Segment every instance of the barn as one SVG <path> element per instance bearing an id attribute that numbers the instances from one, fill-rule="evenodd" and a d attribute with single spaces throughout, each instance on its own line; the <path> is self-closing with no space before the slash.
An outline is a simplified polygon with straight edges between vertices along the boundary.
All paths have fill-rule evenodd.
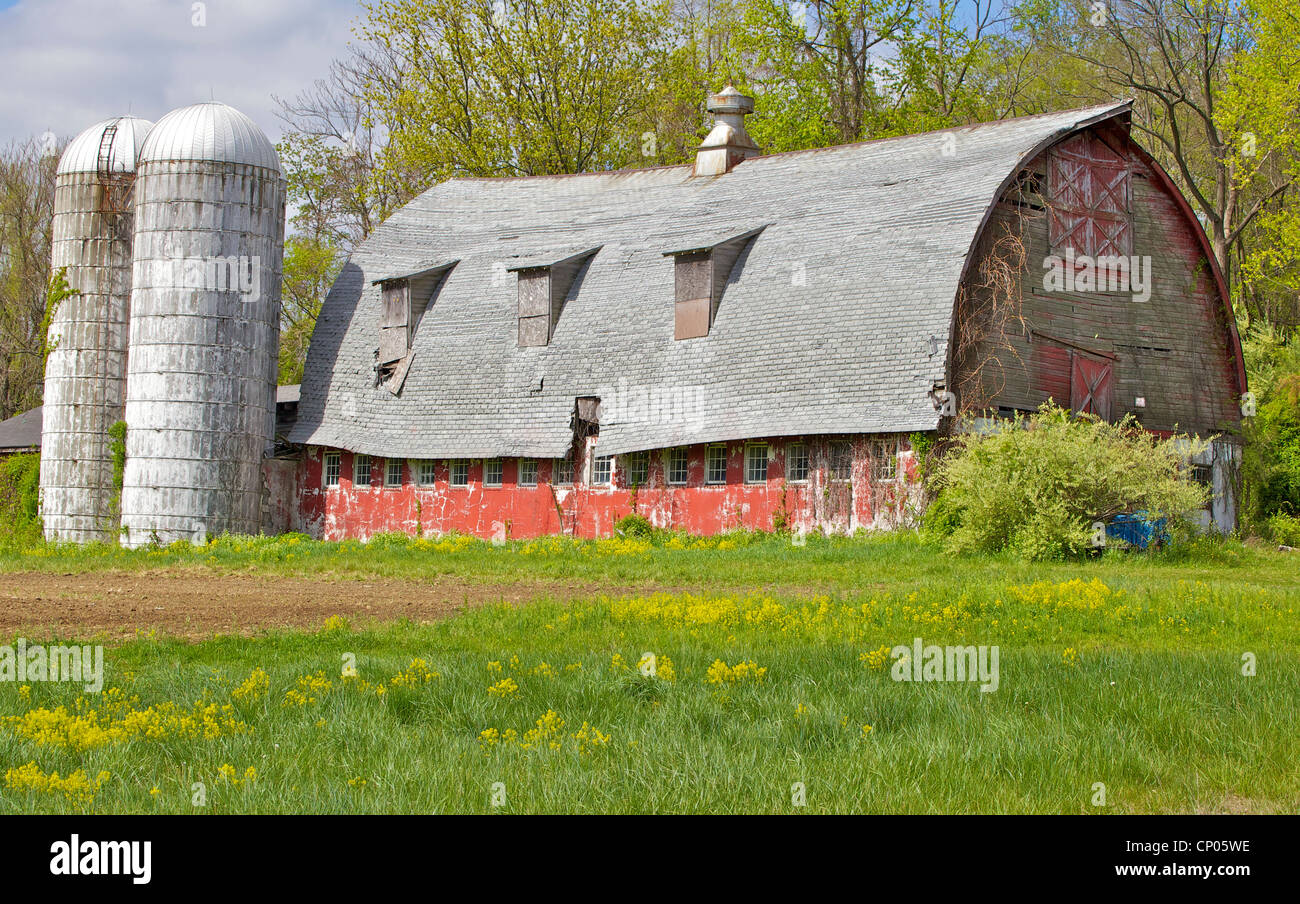
<path id="1" fill-rule="evenodd" d="M 968 414 L 993 421 L 1051 400 L 1116 421 L 1131 412 L 1148 431 L 1189 432 L 1214 440 L 1193 471 L 1216 491 L 1204 518 L 1224 531 L 1235 527 L 1245 372 L 1228 294 L 1203 230 L 1168 175 L 1131 137 L 1129 102 L 816 150 L 763 155 L 745 130 L 753 101 L 730 88 L 708 100 L 716 122 L 692 164 L 577 175 L 447 181 L 425 192 L 391 217 L 351 256 L 324 304 L 311 345 L 296 418 L 269 473 L 282 524 L 326 539 L 456 531 L 487 537 L 610 536 L 618 519 L 634 512 L 661 526 L 708 534 L 738 527 L 846 531 L 908 524 L 917 516 L 914 446 Z"/>

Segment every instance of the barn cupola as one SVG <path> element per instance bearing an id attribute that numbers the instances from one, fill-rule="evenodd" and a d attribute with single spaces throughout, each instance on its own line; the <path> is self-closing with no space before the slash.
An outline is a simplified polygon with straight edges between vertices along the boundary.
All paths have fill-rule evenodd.
<path id="1" fill-rule="evenodd" d="M 729 172 L 739 163 L 747 158 L 760 155 L 761 151 L 745 129 L 744 117 L 754 111 L 754 99 L 741 94 L 732 86 L 727 86 L 722 92 L 708 96 L 707 110 L 714 115 L 715 121 L 713 128 L 698 149 L 694 169 L 694 176 L 714 176 Z"/>

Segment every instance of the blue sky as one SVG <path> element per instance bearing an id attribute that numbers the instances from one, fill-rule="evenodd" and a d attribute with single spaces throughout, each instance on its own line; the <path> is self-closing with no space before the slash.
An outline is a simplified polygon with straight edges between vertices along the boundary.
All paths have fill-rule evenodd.
<path id="1" fill-rule="evenodd" d="M 242 109 L 276 140 L 281 135 L 272 95 L 292 96 L 326 73 L 331 60 L 345 52 L 359 8 L 358 0 L 206 0 L 202 27 L 197 26 L 193 0 L 0 0 L 0 146 L 49 131 L 68 138 L 102 118 L 129 112 L 154 120 L 174 108 L 215 98 Z"/>

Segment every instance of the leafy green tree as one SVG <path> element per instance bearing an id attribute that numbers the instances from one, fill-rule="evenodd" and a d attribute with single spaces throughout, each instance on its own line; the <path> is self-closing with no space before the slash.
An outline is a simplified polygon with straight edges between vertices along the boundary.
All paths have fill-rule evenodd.
<path id="1" fill-rule="evenodd" d="M 1272 324 L 1290 327 L 1300 321 L 1300 308 L 1295 301 L 1300 292 L 1300 208 L 1295 189 L 1300 183 L 1300 17 L 1291 0 L 1247 0 L 1241 25 L 1244 50 L 1231 60 L 1215 113 L 1227 150 L 1222 159 L 1233 197 L 1241 199 L 1234 239 L 1243 284 L 1239 293 L 1247 325 L 1260 316 Z"/>
<path id="2" fill-rule="evenodd" d="M 652 92 L 659 77 L 670 70 L 671 34 L 666 6 L 637 0 L 520 0 L 495 4 L 489 0 L 395 0 L 365 6 L 367 17 L 357 32 L 389 64 L 366 84 L 365 97 L 387 129 L 388 139 L 378 168 L 409 174 L 423 188 L 450 177 L 559 174 L 624 167 L 640 159 L 643 133 L 654 131 Z"/>
<path id="3" fill-rule="evenodd" d="M 339 247 L 325 239 L 290 235 L 285 244 L 282 277 L 282 292 L 281 331 L 279 357 L 279 383 L 296 384 L 302 381 L 308 346 L 325 297 L 340 269 L 342 258 Z"/>

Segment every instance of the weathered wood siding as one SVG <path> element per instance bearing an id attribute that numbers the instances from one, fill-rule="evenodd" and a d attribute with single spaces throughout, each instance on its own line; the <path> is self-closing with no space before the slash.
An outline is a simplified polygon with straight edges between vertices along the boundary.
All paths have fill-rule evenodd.
<path id="1" fill-rule="evenodd" d="M 1110 417 L 1115 421 L 1132 412 L 1148 430 L 1193 432 L 1201 435 L 1239 433 L 1241 387 L 1235 340 L 1210 264 L 1186 213 L 1142 152 L 1114 131 L 1107 138 L 1124 153 L 1131 172 L 1132 256 L 1150 257 L 1150 300 L 1136 301 L 1131 291 L 1065 292 L 1045 289 L 1046 259 L 1056 251 L 1049 245 L 1048 211 L 1031 209 L 1037 199 L 1010 189 L 996 207 L 978 245 L 967 279 L 968 304 L 958 312 L 955 333 L 957 343 L 952 383 L 964 408 L 1033 410 L 1050 398 L 1067 407 L 1071 404 L 1072 358 L 1111 363 Z M 1022 236 L 1026 256 L 1019 287 L 1019 316 L 1008 319 L 1006 329 L 963 350 L 961 335 L 971 327 L 961 319 L 988 306 L 988 291 L 977 288 L 981 261 L 1008 227 Z M 1034 159 L 1028 169 L 1040 180 L 1042 203 L 1050 205 L 1051 148 Z M 985 362 L 977 380 L 971 380 L 979 361 Z"/>

